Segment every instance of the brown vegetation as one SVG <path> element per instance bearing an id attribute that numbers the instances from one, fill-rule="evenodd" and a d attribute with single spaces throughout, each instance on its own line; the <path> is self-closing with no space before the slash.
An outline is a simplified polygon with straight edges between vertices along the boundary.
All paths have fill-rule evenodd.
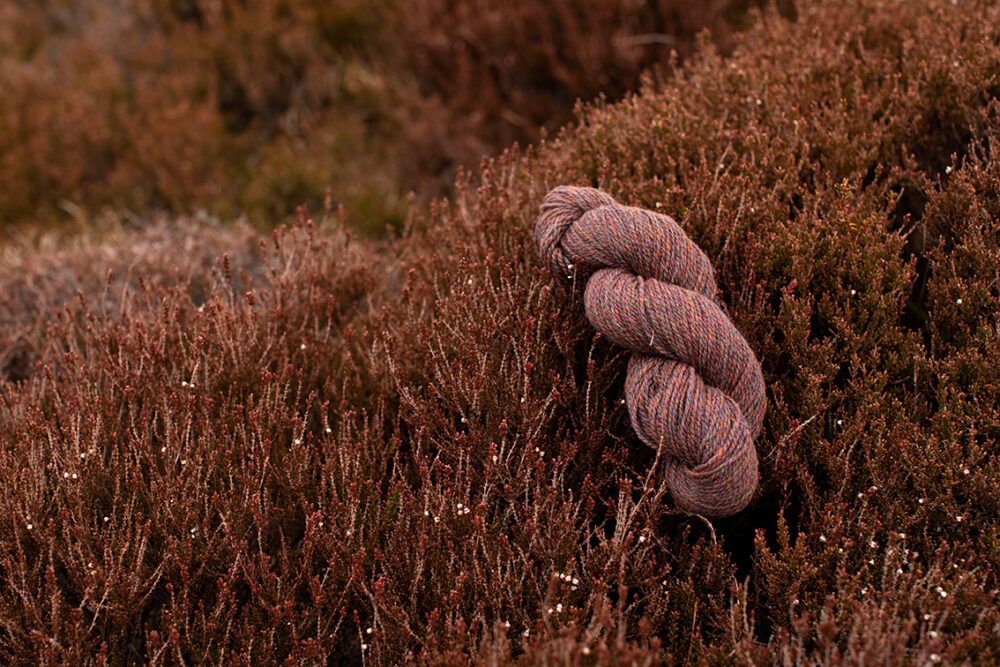
<path id="1" fill-rule="evenodd" d="M 576 99 L 616 98 L 637 85 L 640 72 L 652 66 L 666 67 L 671 49 L 687 56 L 699 30 L 708 29 L 728 48 L 732 26 L 740 24 L 753 0 L 711 0 L 692 10 L 684 1 L 578 0 L 492 2 L 427 0 L 269 0 L 258 2 L 191 0 L 82 0 L 16 0 L 0 7 L 0 178 L 0 225 L 39 219 L 48 224 L 104 207 L 145 215 L 154 208 L 179 213 L 206 209 L 227 218 L 246 213 L 260 227 L 282 222 L 299 203 L 321 204 L 327 186 L 346 207 L 353 225 L 378 231 L 403 219 L 410 189 L 426 197 L 448 191 L 459 165 L 470 167 L 513 141 L 536 141 L 542 128 L 553 130 L 570 120 Z"/>
<path id="2" fill-rule="evenodd" d="M 452 201 L 417 210 L 396 238 L 378 244 L 353 238 L 331 212 L 265 239 L 187 221 L 177 236 L 161 229 L 104 231 L 100 243 L 6 251 L 0 270 L 4 338 L 0 340 L 0 661 L 303 663 L 369 662 L 581 664 L 735 663 L 988 664 L 1000 661 L 999 567 L 1000 559 L 1000 328 L 1000 13 L 990 2 L 803 2 L 796 23 L 770 13 L 743 38 L 730 59 L 707 50 L 669 82 L 613 104 L 586 108 L 581 124 L 540 147 L 491 160 L 476 181 L 462 180 Z M 747 512 L 712 524 L 677 511 L 662 488 L 654 454 L 633 435 L 621 403 L 626 353 L 593 336 L 577 300 L 556 288 L 534 254 L 530 233 L 544 193 L 562 182 L 603 187 L 618 200 L 671 213 L 714 262 L 728 313 L 762 361 L 770 403 L 760 439 L 761 485 Z"/>

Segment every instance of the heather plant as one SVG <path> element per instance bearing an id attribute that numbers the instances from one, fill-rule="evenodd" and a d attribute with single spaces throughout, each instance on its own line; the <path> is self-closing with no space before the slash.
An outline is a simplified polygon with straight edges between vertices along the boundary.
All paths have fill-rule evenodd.
<path id="1" fill-rule="evenodd" d="M 725 57 L 709 47 L 668 81 L 653 82 L 619 102 L 584 107 L 577 125 L 535 148 L 510 151 L 458 180 L 453 198 L 414 208 L 397 234 L 378 242 L 353 237 L 332 209 L 265 238 L 244 227 L 228 233 L 206 221 L 182 221 L 186 233 L 112 227 L 94 239 L 5 250 L 0 293 L 20 336 L 1 340 L 0 359 L 16 346 L 19 362 L 4 366 L 0 389 L 0 656 L 4 662 L 567 664 L 991 664 L 1000 654 L 998 603 L 998 324 L 1000 17 L 992 2 L 802 3 L 794 23 L 767 11 Z M 622 399 L 628 353 L 592 332 L 578 298 L 556 285 L 535 253 L 531 233 L 545 193 L 563 183 L 600 187 L 619 201 L 671 214 L 714 264 L 724 309 L 761 361 L 769 403 L 759 439 L 760 484 L 747 509 L 733 518 L 710 521 L 679 511 L 662 485 L 662 456 L 633 435 Z"/>
<path id="2" fill-rule="evenodd" d="M 51 226 L 90 209 L 127 210 L 144 217 L 152 211 L 192 212 L 204 209 L 224 217 L 246 214 L 260 227 L 272 226 L 302 202 L 319 207 L 329 186 L 355 226 L 376 233 L 405 219 L 410 189 L 425 199 L 449 191 L 457 166 L 471 167 L 511 142 L 536 140 L 543 125 L 551 131 L 571 119 L 574 102 L 603 94 L 615 99 L 637 84 L 642 69 L 668 64 L 670 49 L 689 55 L 697 32 L 708 28 L 723 42 L 746 21 L 747 2 L 715 1 L 696 11 L 674 0 L 647 5 L 624 1 L 539 3 L 522 0 L 498 10 L 475 2 L 371 0 L 268 0 L 260 2 L 189 0 L 127 0 L 120 3 L 13 0 L 0 9 L 0 174 L 7 187 L 0 191 L 0 225 L 37 220 Z M 474 45 L 467 54 L 454 51 L 452 38 Z M 540 80 L 530 73 L 545 70 L 554 75 Z"/>

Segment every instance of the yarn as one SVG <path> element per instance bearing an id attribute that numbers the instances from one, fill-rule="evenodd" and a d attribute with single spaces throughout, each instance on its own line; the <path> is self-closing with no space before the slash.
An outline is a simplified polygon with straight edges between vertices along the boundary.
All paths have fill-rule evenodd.
<path id="1" fill-rule="evenodd" d="M 633 350 L 627 369 L 625 395 L 632 427 L 644 443 L 663 452 L 665 482 L 679 508 L 712 519 L 736 514 L 749 503 L 758 482 L 758 460 L 753 441 L 759 433 L 767 405 L 761 366 L 747 342 L 720 307 L 713 267 L 707 257 L 670 217 L 645 209 L 621 205 L 606 193 L 592 188 L 560 186 L 545 196 L 533 235 L 537 251 L 553 276 L 568 288 L 584 284 L 585 313 L 595 329 L 615 343 Z"/>

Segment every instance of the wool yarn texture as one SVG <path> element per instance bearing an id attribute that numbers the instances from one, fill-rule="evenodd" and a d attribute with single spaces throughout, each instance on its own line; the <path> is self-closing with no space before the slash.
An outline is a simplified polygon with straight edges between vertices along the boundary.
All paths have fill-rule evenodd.
<path id="1" fill-rule="evenodd" d="M 535 249 L 554 277 L 570 290 L 583 285 L 585 312 L 595 329 L 615 343 L 632 350 L 626 374 L 625 396 L 632 427 L 642 441 L 663 453 L 665 482 L 679 508 L 711 519 L 730 516 L 746 508 L 758 483 L 758 460 L 754 442 L 761 429 L 767 402 L 761 367 L 752 349 L 720 307 L 714 271 L 709 259 L 672 218 L 646 209 L 622 205 L 600 189 L 560 186 L 545 195 L 534 231 Z"/>

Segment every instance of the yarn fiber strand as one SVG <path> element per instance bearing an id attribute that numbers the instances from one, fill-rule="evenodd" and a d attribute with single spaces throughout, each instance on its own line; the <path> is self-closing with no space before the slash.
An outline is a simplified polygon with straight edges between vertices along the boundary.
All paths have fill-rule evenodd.
<path id="1" fill-rule="evenodd" d="M 766 407 L 765 387 L 760 365 L 750 346 L 719 306 L 714 270 L 708 258 L 670 217 L 644 209 L 621 205 L 605 193 L 592 188 L 560 186 L 545 196 L 533 235 L 538 253 L 555 278 L 568 287 L 583 284 L 586 317 L 603 336 L 633 351 L 627 370 L 625 396 L 633 429 L 646 444 L 663 452 L 665 481 L 677 505 L 687 512 L 718 519 L 738 512 L 748 505 L 758 482 L 758 460 L 753 441 L 760 432 Z"/>

